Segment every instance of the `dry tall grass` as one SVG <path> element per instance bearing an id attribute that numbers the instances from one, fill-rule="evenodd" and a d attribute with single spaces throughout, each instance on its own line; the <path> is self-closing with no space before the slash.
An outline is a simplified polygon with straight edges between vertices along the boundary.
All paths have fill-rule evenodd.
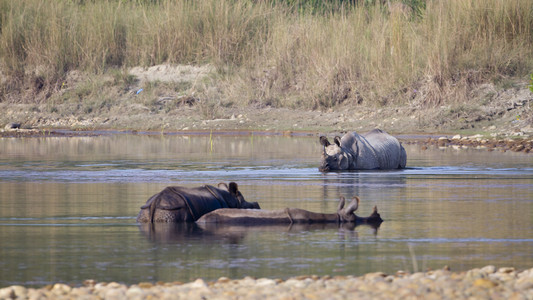
<path id="1" fill-rule="evenodd" d="M 405 5 L 389 1 L 389 5 L 365 5 L 343 6 L 321 12 L 295 9 L 281 1 L 219 0 L 188 1 L 184 0 L 136 1 L 110 0 L 99 1 L 65 0 L 0 0 L 0 70 L 2 93 L 7 93 L 29 84 L 38 88 L 57 88 L 68 71 L 78 69 L 98 74 L 116 68 L 165 63 L 188 64 L 213 64 L 221 75 L 208 85 L 217 85 L 222 100 L 233 103 L 313 108 L 334 106 L 343 103 L 370 105 L 383 105 L 394 102 L 401 103 L 417 99 L 426 105 L 436 105 L 449 101 L 467 101 L 467 92 L 473 84 L 509 77 L 525 77 L 533 68 L 533 2 L 529 0 L 427 0 L 425 8 L 418 15 Z"/>

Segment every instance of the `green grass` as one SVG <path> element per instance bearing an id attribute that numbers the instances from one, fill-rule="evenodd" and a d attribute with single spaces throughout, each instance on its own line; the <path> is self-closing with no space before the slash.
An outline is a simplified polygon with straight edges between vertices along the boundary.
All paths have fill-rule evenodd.
<path id="1" fill-rule="evenodd" d="M 500 81 L 504 78 L 524 78 L 533 68 L 533 2 L 529 0 L 452 0 L 448 1 L 422 0 L 389 1 L 383 6 L 380 1 L 331 1 L 324 5 L 322 1 L 180 0 L 138 1 L 118 0 L 87 1 L 77 0 L 0 0 L 0 90 L 3 94 L 16 92 L 37 81 L 50 93 L 58 90 L 70 70 L 79 70 L 97 75 L 111 73 L 117 85 L 131 85 L 135 81 L 123 70 L 135 66 L 148 66 L 165 63 L 178 64 L 211 64 L 217 68 L 218 77 L 200 90 L 220 104 L 229 103 L 308 108 L 326 108 L 344 104 L 380 106 L 407 102 L 415 89 L 422 105 L 434 106 L 449 102 L 466 102 L 472 86 L 480 83 Z M 206 114 L 214 114 L 210 104 L 206 109 Z M 0 101 L 5 101 L 14 97 L 0 96 Z"/>

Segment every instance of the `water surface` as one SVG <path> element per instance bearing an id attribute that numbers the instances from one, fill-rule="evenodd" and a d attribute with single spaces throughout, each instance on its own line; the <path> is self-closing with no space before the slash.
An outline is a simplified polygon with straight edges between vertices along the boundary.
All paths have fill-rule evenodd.
<path id="1" fill-rule="evenodd" d="M 237 278 L 245 276 L 280 278 L 304 274 L 357 275 L 377 271 L 393 273 L 400 269 L 410 271 L 441 268 L 446 264 L 456 271 L 493 264 L 521 269 L 533 267 L 533 160 L 529 154 L 480 150 L 430 149 L 425 151 L 414 145 L 406 145 L 409 168 L 404 170 L 319 173 L 317 169 L 321 148 L 316 137 L 293 137 L 258 135 L 218 135 L 174 136 L 118 134 L 94 137 L 0 138 L 0 286 L 18 284 L 38 286 L 58 282 L 81 284 L 85 279 L 132 284 L 144 281 L 189 281 L 200 277 L 210 281 L 222 276 Z M 265 210 L 295 207 L 321 212 L 335 212 L 339 196 L 359 195 L 362 200 L 357 215 L 367 216 L 376 204 L 385 222 L 379 228 L 326 226 L 206 227 L 168 224 L 152 227 L 135 224 L 136 214 L 149 197 L 169 185 L 195 186 L 236 180 L 247 201 L 258 201 Z"/>

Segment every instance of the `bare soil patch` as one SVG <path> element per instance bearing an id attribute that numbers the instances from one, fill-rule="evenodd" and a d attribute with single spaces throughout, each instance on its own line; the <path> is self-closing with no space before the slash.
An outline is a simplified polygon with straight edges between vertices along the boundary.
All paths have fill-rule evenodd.
<path id="1" fill-rule="evenodd" d="M 488 84 L 479 85 L 471 91 L 469 102 L 451 101 L 444 105 L 427 107 L 422 94 L 406 100 L 404 104 L 384 105 L 379 107 L 347 102 L 333 108 L 313 110 L 269 106 L 239 105 L 212 100 L 208 91 L 198 95 L 203 81 L 213 75 L 214 69 L 209 66 L 200 67 L 160 65 L 148 68 L 133 68 L 125 72 L 103 75 L 95 77 L 72 71 L 62 85 L 43 101 L 27 101 L 27 97 L 45 98 L 39 92 L 31 89 L 10 95 L 9 99 L 14 99 L 14 95 L 18 95 L 18 101 L 7 101 L 0 103 L 0 124 L 1 128 L 12 122 L 20 123 L 20 129 L 1 131 L 0 136 L 34 136 L 67 134 L 57 129 L 68 129 L 70 134 L 90 134 L 96 130 L 149 131 L 164 133 L 209 131 L 207 132 L 256 131 L 287 134 L 338 134 L 349 131 L 367 131 L 377 127 L 393 134 L 427 134 L 450 138 L 459 133 L 464 137 L 463 141 L 471 141 L 475 147 L 497 144 L 489 141 L 521 140 L 528 142 L 533 138 L 533 94 L 529 91 L 526 80 L 509 84 L 503 88 Z M 507 145 L 506 150 L 521 148 Z M 438 144 L 436 139 L 424 142 Z M 522 149 L 529 149 L 526 142 Z"/>

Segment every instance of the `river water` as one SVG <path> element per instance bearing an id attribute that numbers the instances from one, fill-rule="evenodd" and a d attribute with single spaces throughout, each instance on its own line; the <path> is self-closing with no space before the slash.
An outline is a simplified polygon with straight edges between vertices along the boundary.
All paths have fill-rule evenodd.
<path id="1" fill-rule="evenodd" d="M 422 149 L 416 145 L 405 145 L 408 156 L 408 169 L 396 171 L 369 171 L 322 173 L 317 170 L 321 148 L 316 137 L 303 136 L 289 137 L 255 133 L 247 135 L 173 135 L 119 134 L 90 137 L 0 138 L 0 287 L 11 285 L 40 286 L 56 282 L 78 285 L 86 279 L 121 283 L 190 281 L 199 278 L 214 280 L 220 277 L 241 278 L 245 276 L 281 278 L 305 274 L 328 275 L 361 275 L 368 272 L 421 271 L 449 266 L 454 272 L 491 264 L 522 269 L 533 267 L 533 156 L 529 154 L 469 149 Z M 136 224 L 135 219 L 140 207 L 149 197 L 170 185 L 196 186 L 236 181 L 247 201 L 258 201 L 264 210 L 295 207 L 318 212 L 334 213 L 339 197 L 361 197 L 358 216 L 367 216 L 376 204 L 384 221 L 379 228 L 364 226 L 340 228 L 336 225 L 243 227 L 233 226 L 157 225 L 154 229 Z"/>

